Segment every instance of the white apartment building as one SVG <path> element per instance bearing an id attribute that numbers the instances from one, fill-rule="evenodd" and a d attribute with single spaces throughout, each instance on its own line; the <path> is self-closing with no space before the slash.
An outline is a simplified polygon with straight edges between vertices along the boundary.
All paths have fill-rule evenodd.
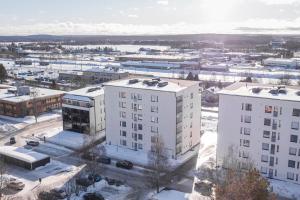
<path id="1" fill-rule="evenodd" d="M 217 156 L 217 166 L 224 166 L 229 155 L 236 159 L 241 168 L 246 168 L 249 163 L 253 164 L 262 174 L 270 178 L 278 179 L 296 183 L 300 183 L 300 132 L 299 128 L 300 116 L 300 87 L 282 87 L 266 85 L 243 83 L 238 82 L 232 85 L 219 92 L 219 116 L 218 133 Z"/>
<path id="2" fill-rule="evenodd" d="M 104 129 L 105 129 L 105 117 L 104 96 L 104 92 L 103 88 L 99 86 L 100 87 L 88 87 L 66 93 L 63 97 L 62 111 L 63 121 L 63 129 L 65 130 L 72 131 L 84 134 L 94 134 Z"/>
<path id="3" fill-rule="evenodd" d="M 189 81 L 177 80 L 143 79 L 133 79 L 129 80 L 122 80 L 105 83 L 106 133 L 106 140 L 108 145 L 114 145 L 120 148 L 126 148 L 147 153 L 153 149 L 153 145 L 159 137 L 163 142 L 167 151 L 171 158 L 176 159 L 198 145 L 200 141 L 200 122 L 201 100 L 198 83 Z"/>

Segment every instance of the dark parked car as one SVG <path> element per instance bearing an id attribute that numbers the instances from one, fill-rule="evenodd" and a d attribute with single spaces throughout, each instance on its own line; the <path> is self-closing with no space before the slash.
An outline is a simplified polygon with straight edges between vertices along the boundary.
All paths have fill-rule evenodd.
<path id="1" fill-rule="evenodd" d="M 27 143 L 26 141 L 27 145 L 32 146 L 38 146 L 39 144 L 39 142 L 37 141 L 27 141 Z"/>
<path id="2" fill-rule="evenodd" d="M 87 152 L 83 154 L 82 157 L 82 158 L 90 161 L 97 160 L 98 159 L 98 155 L 94 153 L 90 152 Z"/>
<path id="3" fill-rule="evenodd" d="M 10 140 L 10 144 L 15 144 L 16 142 L 15 137 L 11 137 Z"/>
<path id="4" fill-rule="evenodd" d="M 105 200 L 103 196 L 101 194 L 97 193 L 86 193 L 85 195 L 84 193 L 83 199 L 86 200 Z"/>
<path id="5" fill-rule="evenodd" d="M 114 185 L 116 182 L 116 180 L 115 179 L 111 179 L 107 177 L 105 179 L 109 186 L 110 185 Z"/>
<path id="6" fill-rule="evenodd" d="M 111 158 L 105 156 L 101 156 L 97 159 L 97 163 L 98 162 L 106 164 L 111 164 Z"/>
<path id="7" fill-rule="evenodd" d="M 66 192 L 62 189 L 53 189 L 49 192 L 52 193 L 56 198 L 57 199 L 65 199 L 67 196 Z"/>
<path id="8" fill-rule="evenodd" d="M 98 174 L 89 174 L 88 177 L 89 180 L 96 182 L 98 182 L 102 180 L 102 177 Z"/>
<path id="9" fill-rule="evenodd" d="M 82 186 L 87 187 L 93 184 L 94 182 L 93 181 L 88 179 L 89 178 L 80 178 L 76 179 L 76 184 Z"/>
<path id="10" fill-rule="evenodd" d="M 129 161 L 125 160 L 121 160 L 123 161 L 119 161 L 116 163 L 116 167 L 127 169 L 132 169 L 133 167 L 133 163 Z"/>

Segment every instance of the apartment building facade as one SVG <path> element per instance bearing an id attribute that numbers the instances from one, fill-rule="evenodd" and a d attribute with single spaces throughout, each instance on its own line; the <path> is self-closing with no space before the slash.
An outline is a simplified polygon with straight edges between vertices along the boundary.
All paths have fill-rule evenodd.
<path id="1" fill-rule="evenodd" d="M 134 79 L 130 80 L 123 80 L 111 82 L 105 84 L 106 120 L 106 140 L 108 145 L 113 145 L 119 148 L 125 148 L 146 153 L 154 150 L 154 144 L 160 139 L 164 144 L 166 150 L 171 158 L 175 159 L 199 144 L 200 140 L 200 122 L 201 100 L 199 93 L 197 82 L 174 80 L 144 79 Z"/>
<path id="2" fill-rule="evenodd" d="M 300 118 L 300 88 L 294 87 L 281 87 L 266 85 L 243 83 L 236 83 L 219 92 L 219 116 L 218 133 L 217 156 L 217 165 L 227 167 L 228 156 L 234 158 L 238 163 L 241 168 L 247 168 L 250 164 L 259 170 L 266 177 L 298 183 L 300 183 L 300 132 L 299 128 Z"/>
<path id="3" fill-rule="evenodd" d="M 63 96 L 62 112 L 63 120 L 63 129 L 65 130 L 77 132 L 79 133 L 92 135 L 97 133 L 105 129 L 105 119 L 104 96 L 104 91 L 102 87 L 87 87 L 81 89 L 72 91 L 68 93 Z"/>

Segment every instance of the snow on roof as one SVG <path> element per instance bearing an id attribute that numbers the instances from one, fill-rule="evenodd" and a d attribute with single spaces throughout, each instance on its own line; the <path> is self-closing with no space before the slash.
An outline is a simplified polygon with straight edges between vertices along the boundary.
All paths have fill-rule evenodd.
<path id="1" fill-rule="evenodd" d="M 0 154 L 3 155 L 15 158 L 23 161 L 32 163 L 49 157 L 50 156 L 26 149 L 22 147 L 5 146 L 1 146 L 0 149 Z"/>
<path id="2" fill-rule="evenodd" d="M 89 99 L 95 97 L 96 97 L 104 94 L 104 90 L 103 90 L 102 86 L 94 86 L 92 87 L 87 87 L 80 89 L 68 92 L 68 93 L 64 95 L 64 98 L 80 100 L 87 101 L 91 100 Z"/>
<path id="3" fill-rule="evenodd" d="M 266 85 L 255 83 L 254 83 L 237 82 L 233 84 L 218 92 L 219 94 L 232 95 L 250 97 L 260 98 L 264 98 L 278 100 L 295 101 L 300 102 L 300 97 L 297 92 L 300 92 L 300 87 L 292 86 L 283 86 L 281 87 L 277 85 Z M 274 94 L 270 93 L 271 90 L 273 90 Z M 278 92 L 280 90 L 283 92 Z"/>
<path id="4" fill-rule="evenodd" d="M 159 82 L 168 82 L 168 84 L 167 85 L 163 87 L 159 87 L 157 84 L 153 86 L 149 86 L 149 85 L 142 83 L 145 81 L 150 81 L 153 79 L 145 78 L 139 78 L 137 83 L 130 84 L 129 81 L 131 79 L 127 79 L 112 81 L 104 84 L 105 86 L 109 86 L 122 87 L 138 89 L 144 89 L 161 91 L 176 92 L 178 92 L 187 88 L 191 86 L 198 85 L 198 82 L 192 81 L 182 80 L 176 79 L 163 79 Z"/>
<path id="5" fill-rule="evenodd" d="M 16 96 L 15 94 L 7 92 L 9 91 L 7 90 L 15 90 L 16 92 L 16 88 L 11 86 L 7 88 L 0 88 L 0 100 L 12 102 L 17 103 L 30 100 L 34 98 L 33 97 L 29 95 Z M 57 90 L 48 89 L 44 88 L 36 88 L 30 87 L 30 91 L 36 90 L 35 91 L 37 92 L 37 97 L 35 98 L 40 98 L 54 96 L 64 94 L 65 92 Z"/>

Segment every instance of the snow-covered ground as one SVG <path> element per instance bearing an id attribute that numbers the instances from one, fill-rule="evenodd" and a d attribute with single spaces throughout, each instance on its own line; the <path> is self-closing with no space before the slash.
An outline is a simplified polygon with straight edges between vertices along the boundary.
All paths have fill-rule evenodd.
<path id="1" fill-rule="evenodd" d="M 210 198 L 208 197 L 200 196 L 202 195 L 194 193 L 188 194 L 190 193 L 185 193 L 174 190 L 164 190 L 157 194 L 154 195 L 149 199 L 154 200 L 210 200 Z"/>
<path id="2" fill-rule="evenodd" d="M 5 120 L 1 120 L 0 118 L 0 134 L 5 134 L 5 135 L 17 130 L 18 130 L 18 128 L 17 124 L 12 123 Z"/>
<path id="3" fill-rule="evenodd" d="M 95 183 L 95 186 L 90 186 L 87 188 L 87 192 L 99 192 L 105 199 L 106 200 L 127 200 L 127 197 L 131 191 L 131 188 L 127 186 L 121 185 L 122 186 L 108 185 L 106 181 L 107 180 L 102 180 L 99 182 Z M 86 192 L 82 192 L 78 194 L 80 195 L 78 196 L 77 196 L 74 194 L 72 194 L 70 199 L 73 200 L 83 200 L 83 197 Z"/>

